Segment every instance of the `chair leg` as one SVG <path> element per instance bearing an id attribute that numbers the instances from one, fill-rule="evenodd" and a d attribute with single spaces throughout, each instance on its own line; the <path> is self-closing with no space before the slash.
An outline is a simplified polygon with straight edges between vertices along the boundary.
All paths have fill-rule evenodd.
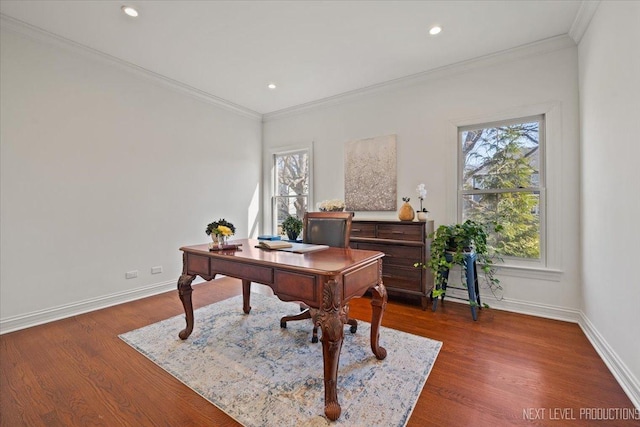
<path id="1" fill-rule="evenodd" d="M 358 324 L 356 319 L 353 319 L 349 318 L 346 323 L 346 324 L 350 325 L 350 332 L 353 334 L 357 332 L 357 326 Z M 314 322 L 314 325 L 312 333 L 312 343 L 317 343 L 318 341 L 318 337 L 317 330 L 318 332 L 318 327 Z"/>
<path id="2" fill-rule="evenodd" d="M 295 321 L 299 320 L 312 319 L 314 326 L 313 326 L 311 343 L 318 343 L 318 326 L 316 320 L 318 310 L 310 308 L 306 308 L 298 314 L 294 315 L 286 316 L 282 317 L 280 321 L 280 328 L 287 328 L 287 321 Z M 348 318 L 346 324 L 350 325 L 350 333 L 357 333 L 357 319 Z M 302 304 L 301 307 L 302 310 Z"/>
<path id="3" fill-rule="evenodd" d="M 280 321 L 280 328 L 286 328 L 287 321 L 295 321 L 308 319 L 312 319 L 314 324 L 311 343 L 318 343 L 318 336 L 317 332 L 318 328 L 315 318 L 317 314 L 317 310 L 306 308 L 298 314 L 294 315 L 286 316 L 282 317 Z M 302 310 L 302 304 L 301 307 Z"/>
<path id="4" fill-rule="evenodd" d="M 357 321 L 358 320 L 349 318 L 346 323 L 350 325 L 350 331 L 352 334 L 357 332 Z"/>
<path id="5" fill-rule="evenodd" d="M 307 319 L 311 319 L 312 317 L 310 310 L 311 309 L 305 309 L 305 310 L 296 315 L 286 316 L 282 317 L 280 321 L 280 327 L 282 328 L 286 328 L 286 323 L 289 321 L 294 321 Z"/>

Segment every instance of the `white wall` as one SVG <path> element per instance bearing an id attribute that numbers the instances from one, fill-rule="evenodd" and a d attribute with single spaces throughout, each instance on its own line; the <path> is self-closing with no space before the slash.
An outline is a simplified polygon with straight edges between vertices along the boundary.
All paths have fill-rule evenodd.
<path id="1" fill-rule="evenodd" d="M 492 306 L 569 320 L 578 321 L 580 300 L 578 285 L 579 281 L 578 138 L 578 108 L 577 47 L 569 38 L 559 38 L 522 49 L 445 69 L 399 83 L 343 97 L 316 106 L 266 116 L 263 133 L 263 179 L 269 183 L 269 160 L 267 153 L 279 146 L 314 143 L 315 201 L 344 197 L 344 146 L 347 141 L 396 133 L 398 144 L 398 201 L 403 196 L 417 197 L 415 189 L 419 183 L 425 183 L 428 190 L 425 206 L 437 225 L 456 222 L 456 125 L 476 123 L 539 113 L 549 113 L 549 127 L 547 159 L 550 173 L 548 186 L 549 212 L 548 232 L 549 246 L 548 270 L 537 271 L 511 269 L 500 275 L 504 289 L 504 301 L 498 302 L 485 298 Z M 369 216 L 397 219 L 396 213 L 372 213 L 357 212 L 355 218 Z M 269 201 L 265 196 L 263 212 L 268 213 Z"/>
<path id="2" fill-rule="evenodd" d="M 204 232 L 208 223 L 222 216 L 236 224 L 239 238 L 257 232 L 257 220 L 261 150 L 261 117 L 237 113 L 203 100 L 89 52 L 57 42 L 3 28 L 1 36 L 1 253 L 0 321 L 3 331 L 174 287 L 181 270 L 180 246 L 210 241 Z M 132 270 L 140 272 L 137 279 L 125 280 L 125 272 Z M 165 272 L 155 275 L 149 273 L 152 266 L 162 266 Z"/>
<path id="3" fill-rule="evenodd" d="M 640 166 L 640 146 L 637 127 L 640 116 L 640 2 L 621 2 L 607 1 L 601 3 L 579 45 L 579 57 L 581 128 L 581 197 L 583 254 L 582 281 L 583 312 L 598 349 L 610 361 L 610 366 L 636 405 L 640 408 L 640 333 L 638 328 L 640 317 L 640 277 L 638 273 L 638 243 L 640 239 L 640 188 L 638 184 L 638 170 Z"/>

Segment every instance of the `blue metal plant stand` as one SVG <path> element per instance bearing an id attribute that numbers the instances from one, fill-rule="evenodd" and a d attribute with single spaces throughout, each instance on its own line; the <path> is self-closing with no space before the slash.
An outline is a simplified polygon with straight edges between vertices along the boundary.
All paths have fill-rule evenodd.
<path id="1" fill-rule="evenodd" d="M 468 290 L 468 299 L 461 298 L 450 296 L 450 298 L 462 299 L 469 302 L 473 320 L 477 321 L 477 310 L 482 308 L 480 300 L 476 261 L 478 255 L 474 252 L 469 252 L 464 254 L 463 263 L 463 267 L 465 271 L 466 281 L 466 288 L 450 286 L 453 289 Z M 435 289 L 442 290 L 441 299 L 444 303 L 449 273 L 449 269 L 445 268 L 440 271 L 441 279 L 440 283 L 436 283 Z M 436 296 L 433 300 L 432 312 L 437 309 L 438 298 Z M 453 254 L 447 253 L 444 255 L 449 263 L 453 260 Z"/>

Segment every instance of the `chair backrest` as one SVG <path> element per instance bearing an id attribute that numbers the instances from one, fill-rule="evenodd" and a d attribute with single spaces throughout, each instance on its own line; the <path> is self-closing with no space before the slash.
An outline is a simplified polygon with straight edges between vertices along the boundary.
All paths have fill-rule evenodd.
<path id="1" fill-rule="evenodd" d="M 328 245 L 328 246 L 345 248 L 349 247 L 352 222 L 353 212 L 308 212 L 304 214 L 303 226 L 304 230 L 303 237 L 303 242 L 306 243 Z"/>

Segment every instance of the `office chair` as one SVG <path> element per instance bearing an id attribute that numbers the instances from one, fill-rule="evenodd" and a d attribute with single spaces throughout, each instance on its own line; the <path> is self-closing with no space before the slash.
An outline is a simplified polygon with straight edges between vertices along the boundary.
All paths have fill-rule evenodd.
<path id="1" fill-rule="evenodd" d="M 349 247 L 351 229 L 353 212 L 308 212 L 304 214 L 303 227 L 303 243 L 326 245 L 334 247 L 345 248 Z M 313 344 L 318 342 L 317 331 L 316 316 L 319 310 L 308 307 L 304 304 L 300 304 L 301 313 L 293 315 L 282 317 L 280 323 L 281 328 L 286 328 L 287 321 L 294 321 L 306 319 L 312 319 L 314 324 L 312 340 Z M 357 330 L 357 320 L 348 318 L 347 322 L 350 326 L 350 332 L 354 334 Z"/>

